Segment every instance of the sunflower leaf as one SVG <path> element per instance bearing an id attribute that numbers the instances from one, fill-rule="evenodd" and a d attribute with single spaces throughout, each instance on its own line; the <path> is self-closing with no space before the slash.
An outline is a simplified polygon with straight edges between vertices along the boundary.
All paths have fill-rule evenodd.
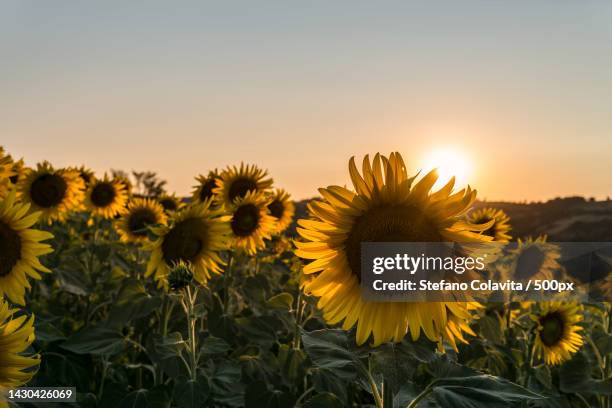
<path id="1" fill-rule="evenodd" d="M 519 385 L 502 378 L 488 375 L 478 375 L 469 377 L 455 377 L 440 379 L 436 381 L 432 388 L 432 396 L 439 406 L 444 407 L 469 408 L 496 408 L 506 407 L 515 403 L 524 402 L 532 400 L 538 400 L 544 397 Z"/>

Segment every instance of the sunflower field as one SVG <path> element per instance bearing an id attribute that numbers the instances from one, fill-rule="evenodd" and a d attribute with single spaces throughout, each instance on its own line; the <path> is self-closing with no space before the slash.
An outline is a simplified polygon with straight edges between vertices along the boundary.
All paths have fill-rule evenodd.
<path id="1" fill-rule="evenodd" d="M 414 407 L 612 407 L 612 316 L 610 303 L 539 302 L 504 303 L 450 302 L 366 302 L 360 295 L 361 242 L 518 242 L 518 249 L 496 260 L 499 268 L 526 253 L 538 253 L 539 263 L 532 273 L 546 276 L 563 272 L 557 251 L 543 237 L 512 237 L 511 218 L 496 208 L 473 209 L 477 190 L 455 187 L 453 179 L 436 191 L 437 172 L 414 176 L 399 154 L 366 156 L 359 168 L 353 158 L 347 164 L 352 187 L 333 186 L 323 187 L 299 217 L 289 192 L 275 188 L 269 173 L 258 166 L 242 164 L 197 175 L 192 197 L 171 195 L 152 174 L 94 173 L 86 167 L 58 168 L 46 161 L 30 168 L 0 148 L 0 406 L 36 407 L 40 403 L 8 401 L 8 392 L 19 387 L 76 387 L 77 406 L 86 407 Z"/>

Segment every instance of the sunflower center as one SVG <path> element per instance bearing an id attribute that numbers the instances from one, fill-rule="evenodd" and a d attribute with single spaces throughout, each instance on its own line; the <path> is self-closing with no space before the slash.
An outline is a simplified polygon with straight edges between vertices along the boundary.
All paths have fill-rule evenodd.
<path id="1" fill-rule="evenodd" d="M 199 196 L 200 201 L 203 202 L 209 199 L 214 195 L 213 191 L 216 186 L 216 179 L 215 177 L 211 177 L 202 185 Z"/>
<path id="2" fill-rule="evenodd" d="M 165 198 L 161 200 L 160 199 L 160 203 L 164 209 L 164 210 L 169 211 L 174 211 L 178 208 L 177 207 L 176 201 L 170 198 Z"/>
<path id="3" fill-rule="evenodd" d="M 521 252 L 517 261 L 516 272 L 516 277 L 519 279 L 524 279 L 529 278 L 538 273 L 545 259 L 545 255 L 539 247 L 535 245 L 531 245 Z"/>
<path id="4" fill-rule="evenodd" d="M 68 186 L 64 178 L 59 175 L 46 173 L 40 176 L 34 180 L 31 186 L 30 194 L 33 202 L 38 206 L 44 208 L 54 207 L 60 204 L 65 197 Z"/>
<path id="5" fill-rule="evenodd" d="M 22 247 L 20 235 L 8 225 L 0 221 L 0 277 L 7 276 L 21 258 L 21 247 Z"/>
<path id="6" fill-rule="evenodd" d="M 94 186 L 91 195 L 91 200 L 93 204 L 97 207 L 106 207 L 110 205 L 114 200 L 116 193 L 114 186 L 108 182 L 100 182 Z"/>
<path id="7" fill-rule="evenodd" d="M 169 266 L 180 261 L 189 262 L 193 262 L 196 258 L 202 249 L 206 247 L 208 228 L 204 221 L 196 218 L 190 218 L 182 221 L 176 224 L 168 233 L 164 238 L 162 245 L 163 258 Z"/>
<path id="8" fill-rule="evenodd" d="M 496 223 L 494 222 L 492 226 L 482 232 L 482 234 L 491 237 L 495 237 L 496 231 Z M 493 219 L 491 217 L 487 217 L 485 216 L 475 222 L 477 224 L 484 224 L 489 222 Z"/>
<path id="9" fill-rule="evenodd" d="M 247 204 L 238 208 L 234 213 L 231 224 L 232 229 L 235 235 L 242 237 L 251 235 L 258 227 L 260 219 L 260 212 L 258 207 L 252 204 Z"/>
<path id="10" fill-rule="evenodd" d="M 250 178 L 239 178 L 234 180 L 231 185 L 229 191 L 229 196 L 231 203 L 238 197 L 242 198 L 250 191 L 257 191 L 257 182 Z"/>
<path id="11" fill-rule="evenodd" d="M 357 278 L 361 280 L 361 242 L 442 242 L 442 237 L 439 233 L 436 225 L 426 217 L 422 210 L 414 206 L 383 206 L 372 208 L 356 219 L 348 236 L 345 247 L 348 262 L 352 272 Z"/>
<path id="12" fill-rule="evenodd" d="M 269 210 L 271 215 L 278 219 L 279 219 L 283 216 L 284 212 L 284 206 L 281 200 L 275 200 L 267 206 Z"/>
<path id="13" fill-rule="evenodd" d="M 137 236 L 146 236 L 147 232 L 146 228 L 149 225 L 157 224 L 158 220 L 156 214 L 148 208 L 143 208 L 133 211 L 131 214 L 128 221 L 128 226 L 131 233 Z"/>
<path id="14" fill-rule="evenodd" d="M 565 325 L 563 317 L 559 312 L 555 312 L 546 315 L 540 318 L 540 324 L 542 328 L 540 332 L 540 337 L 543 344 L 549 347 L 556 345 L 563 337 Z"/>
<path id="15" fill-rule="evenodd" d="M 16 175 L 10 176 L 9 179 L 10 182 L 15 185 L 15 183 L 16 185 L 19 179 L 19 175 L 17 173 Z"/>

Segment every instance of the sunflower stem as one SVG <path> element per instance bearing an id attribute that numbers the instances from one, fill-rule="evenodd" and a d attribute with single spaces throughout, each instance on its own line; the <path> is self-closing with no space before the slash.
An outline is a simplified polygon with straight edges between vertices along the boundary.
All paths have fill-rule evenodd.
<path id="1" fill-rule="evenodd" d="M 425 389 L 413 399 L 407 407 L 408 408 L 413 408 L 417 407 L 418 404 L 432 392 L 433 388 L 433 386 L 437 380 L 433 380 L 429 385 L 427 385 Z"/>
<path id="2" fill-rule="evenodd" d="M 194 289 L 192 294 L 191 285 L 187 285 L 185 292 L 187 296 L 186 311 L 187 315 L 189 342 L 189 351 L 191 380 L 195 381 L 197 377 L 197 343 L 196 330 L 197 320 L 195 314 L 195 305 L 198 289 Z"/>
<path id="3" fill-rule="evenodd" d="M 293 349 L 299 349 L 301 344 L 300 333 L 301 323 L 305 307 L 305 303 L 302 300 L 301 295 L 301 291 L 299 291 L 297 299 L 296 310 L 295 323 L 296 321 L 293 343 Z"/>
<path id="4" fill-rule="evenodd" d="M 223 283 L 224 285 L 224 291 L 223 308 L 224 314 L 228 315 L 229 304 L 229 300 L 230 296 L 229 289 L 232 269 L 233 267 L 233 252 L 229 252 L 228 266 L 225 272 Z"/>
<path id="5" fill-rule="evenodd" d="M 594 342 L 590 334 L 584 337 L 586 337 L 587 341 L 593 350 L 595 356 L 598 362 L 602 378 L 603 379 L 605 380 L 606 375 L 605 374 L 605 364 L 601 354 L 597 346 Z"/>
<path id="6" fill-rule="evenodd" d="M 368 367 L 365 371 L 366 375 L 374 397 L 376 406 L 378 408 L 384 408 L 384 405 L 382 397 L 375 380 L 373 377 L 368 363 Z"/>

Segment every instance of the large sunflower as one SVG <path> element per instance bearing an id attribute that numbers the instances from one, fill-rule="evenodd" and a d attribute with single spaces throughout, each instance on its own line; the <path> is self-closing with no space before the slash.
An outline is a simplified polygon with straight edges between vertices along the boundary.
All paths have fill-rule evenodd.
<path id="1" fill-rule="evenodd" d="M 166 213 L 170 213 L 178 210 L 184 206 L 184 203 L 174 194 L 164 194 L 157 198 L 157 202 L 159 202 L 163 208 Z"/>
<path id="2" fill-rule="evenodd" d="M 212 191 L 217 195 L 220 202 L 227 207 L 231 206 L 237 198 L 243 198 L 250 191 L 258 193 L 267 191 L 272 185 L 273 181 L 268 176 L 267 171 L 260 169 L 254 165 L 246 165 L 242 162 L 240 167 L 233 166 L 228 168 L 221 173 L 220 180 L 217 181 L 217 187 Z"/>
<path id="3" fill-rule="evenodd" d="M 526 240 L 518 239 L 517 247 L 509 252 L 513 262 L 511 267 L 512 277 L 520 280 L 524 280 L 533 278 L 542 279 L 552 279 L 561 268 L 558 260 L 561 256 L 559 249 L 556 245 L 547 242 L 546 236 L 540 236 L 535 239 L 529 236 Z"/>
<path id="4" fill-rule="evenodd" d="M 268 206 L 269 213 L 276 219 L 276 227 L 275 232 L 280 233 L 287 229 L 291 223 L 295 212 L 295 208 L 294 204 L 290 198 L 290 196 L 284 189 L 276 189 L 270 196 L 270 202 Z"/>
<path id="5" fill-rule="evenodd" d="M 87 191 L 86 202 L 87 207 L 94 216 L 100 216 L 107 219 L 111 219 L 124 212 L 128 199 L 128 194 L 125 185 L 121 182 L 115 179 L 110 180 L 106 174 L 103 179 L 96 179 L 92 181 Z"/>
<path id="6" fill-rule="evenodd" d="M 504 211 L 500 209 L 488 208 L 483 208 L 472 211 L 468 218 L 473 224 L 482 224 L 487 223 L 493 220 L 494 222 L 492 226 L 486 230 L 481 233 L 493 237 L 496 242 L 510 242 L 511 237 L 508 233 L 511 228 L 509 221 L 510 219 Z"/>
<path id="7" fill-rule="evenodd" d="M 0 298 L 0 407 L 3 403 L 3 395 L 6 390 L 18 387 L 26 383 L 33 377 L 40 362 L 39 356 L 26 356 L 22 354 L 28 349 L 35 339 L 34 330 L 34 317 L 22 315 L 18 317 L 14 316 L 17 311 L 9 308 L 9 304 Z"/>
<path id="8" fill-rule="evenodd" d="M 429 339 L 440 344 L 445 339 L 455 348 L 455 339 L 464 341 L 462 331 L 474 335 L 467 323 L 471 316 L 470 310 L 477 308 L 478 304 L 463 302 L 366 302 L 361 298 L 360 277 L 361 242 L 484 242 L 492 239 L 479 233 L 489 227 L 471 224 L 461 219 L 469 209 L 476 197 L 476 192 L 469 187 L 452 194 L 454 178 L 437 192 L 429 192 L 439 176 L 434 170 L 414 184 L 415 177 L 408 177 L 403 160 L 399 153 L 392 153 L 389 158 L 376 154 L 371 163 L 367 155 L 363 161 L 362 175 L 358 171 L 353 157 L 349 162 L 349 171 L 356 193 L 338 185 L 319 189 L 323 200 L 310 202 L 309 209 L 313 219 L 298 220 L 298 232 L 308 242 L 296 242 L 298 256 L 312 261 L 302 271 L 315 277 L 304 281 L 304 291 L 320 298 L 318 304 L 327 322 L 331 324 L 342 322 L 346 331 L 357 324 L 357 344 L 364 344 L 372 334 L 374 346 L 390 340 L 400 342 L 409 330 L 414 341 L 419 338 L 421 329 Z"/>
<path id="9" fill-rule="evenodd" d="M 67 169 L 55 169 L 46 161 L 38 164 L 36 169 L 30 169 L 26 174 L 19 182 L 19 186 L 20 198 L 25 202 L 31 204 L 31 211 L 41 211 L 42 215 L 40 220 L 50 222 L 55 220 L 62 221 L 66 219 L 71 211 L 78 209 L 82 205 L 84 194 L 84 184 L 77 172 Z"/>
<path id="10" fill-rule="evenodd" d="M 196 179 L 198 183 L 194 188 L 192 195 L 192 201 L 195 203 L 202 203 L 208 200 L 213 199 L 215 195 L 214 191 L 217 186 L 217 182 L 221 177 L 216 169 L 209 172 L 206 176 L 200 174 Z"/>
<path id="11" fill-rule="evenodd" d="M 152 252 L 147 268 L 146 276 L 153 275 L 159 287 L 167 287 L 170 268 L 181 261 L 192 264 L 194 272 L 194 277 L 200 284 L 205 284 L 213 274 L 220 274 L 224 263 L 218 253 L 228 247 L 230 230 L 229 217 L 223 215 L 221 210 L 211 208 L 211 200 L 204 203 L 191 205 L 180 210 L 174 214 L 173 221 L 167 226 L 152 227 L 151 230 L 158 238 L 147 246 Z"/>
<path id="12" fill-rule="evenodd" d="M 5 199 L 0 201 L 0 299 L 5 295 L 14 303 L 21 305 L 25 305 L 24 292 L 31 287 L 26 277 L 41 279 L 40 272 L 51 272 L 38 261 L 39 256 L 52 252 L 51 245 L 39 242 L 54 237 L 48 232 L 31 229 L 30 227 L 35 224 L 40 216 L 39 212 L 28 214 L 29 204 L 16 203 L 14 188 Z"/>
<path id="13" fill-rule="evenodd" d="M 250 255 L 254 255 L 258 249 L 265 249 L 265 244 L 264 239 L 271 239 L 271 234 L 275 231 L 276 225 L 275 218 L 268 214 L 267 208 L 269 201 L 263 193 L 257 193 L 249 190 L 243 198 L 237 198 L 229 209 L 231 217 L 231 224 L 233 247 L 243 251 Z"/>
<path id="14" fill-rule="evenodd" d="M 127 205 L 127 210 L 120 220 L 116 224 L 116 228 L 122 241 L 127 242 L 132 242 L 136 243 L 146 241 L 148 236 L 147 227 L 159 224 L 166 224 L 167 217 L 161 204 L 152 199 L 144 198 L 135 198 Z"/>
<path id="15" fill-rule="evenodd" d="M 570 359 L 572 354 L 576 352 L 583 344 L 583 339 L 579 332 L 583 329 L 578 324 L 583 318 L 580 306 L 575 303 L 546 302 L 539 303 L 540 311 L 530 316 L 536 323 L 536 336 L 534 346 L 534 352 L 537 357 L 543 359 L 546 364 L 555 365 L 559 364 Z"/>

